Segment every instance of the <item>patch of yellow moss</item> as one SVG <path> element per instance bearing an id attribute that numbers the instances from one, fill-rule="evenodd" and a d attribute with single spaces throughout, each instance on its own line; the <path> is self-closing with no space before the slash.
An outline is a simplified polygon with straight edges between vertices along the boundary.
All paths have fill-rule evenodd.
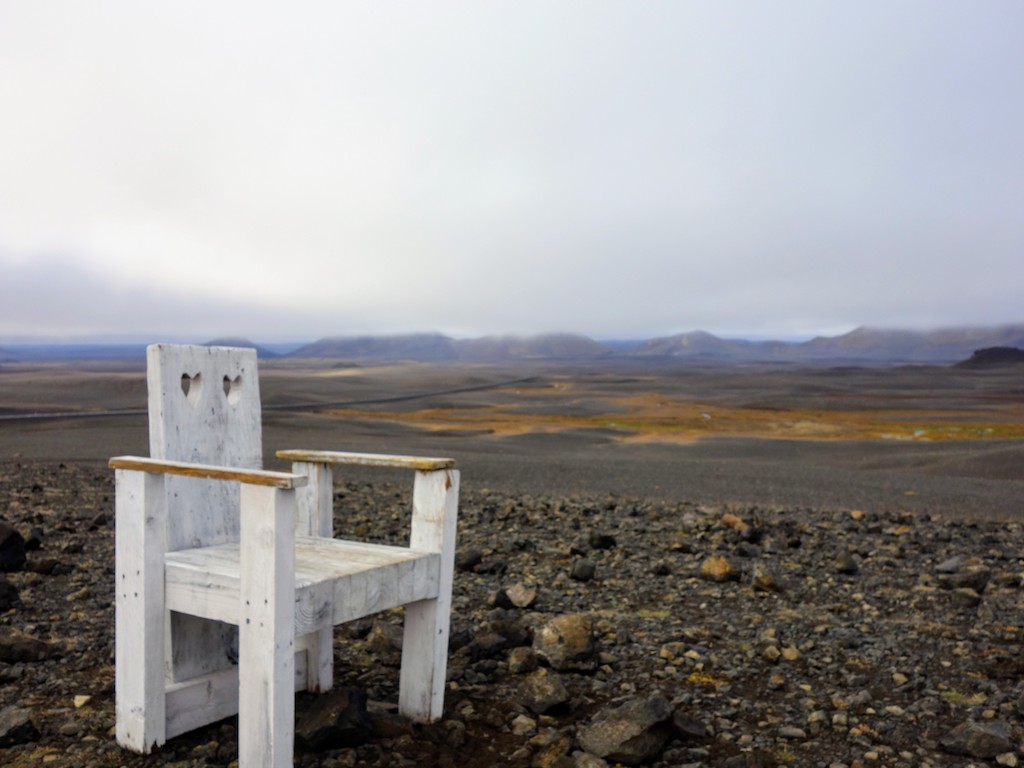
<path id="1" fill-rule="evenodd" d="M 400 422 L 428 430 L 485 431 L 498 436 L 586 429 L 612 430 L 621 442 L 660 442 L 685 443 L 712 436 L 739 436 L 802 440 L 937 441 L 999 439 L 1024 439 L 1024 405 L 1003 405 L 985 409 L 963 410 L 842 410 L 724 407 L 653 393 L 624 395 L 590 394 L 567 383 L 554 387 L 515 390 L 516 402 L 484 407 L 450 408 L 430 408 L 406 412 L 389 412 L 348 409 L 331 412 L 339 418 Z M 590 411 L 585 415 L 574 415 L 572 411 Z"/>

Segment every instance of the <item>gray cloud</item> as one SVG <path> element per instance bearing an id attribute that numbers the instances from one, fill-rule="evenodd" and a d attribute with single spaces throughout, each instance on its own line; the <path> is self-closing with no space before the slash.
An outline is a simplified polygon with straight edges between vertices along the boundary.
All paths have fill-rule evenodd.
<path id="1" fill-rule="evenodd" d="M 9 117 L 0 123 L 0 295 L 10 302 L 0 315 L 0 337 L 25 333 L 30 315 L 40 328 L 116 332 L 125 325 L 169 333 L 182 326 L 276 338 L 433 329 L 462 335 L 569 330 L 600 336 L 652 336 L 700 327 L 723 334 L 806 335 L 863 324 L 923 326 L 1018 321 L 1023 261 L 1024 97 L 1016 82 L 1024 59 L 1024 6 L 1000 2 L 749 3 L 740 10 L 718 3 L 623 2 L 367 4 L 297 3 L 284 6 L 231 3 L 6 5 L 0 12 L 0 101 Z M 43 266 L 53 253 L 62 254 L 63 276 Z M 99 304 L 86 288 L 114 297 Z"/>

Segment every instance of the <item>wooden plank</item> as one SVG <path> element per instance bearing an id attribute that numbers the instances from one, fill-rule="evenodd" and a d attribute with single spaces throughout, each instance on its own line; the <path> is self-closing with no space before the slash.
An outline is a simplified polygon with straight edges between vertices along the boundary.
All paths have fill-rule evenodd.
<path id="1" fill-rule="evenodd" d="M 249 349 L 169 344 L 155 344 L 147 348 L 147 373 L 151 459 L 247 470 L 262 470 L 261 410 L 256 351 Z M 165 482 L 169 507 L 167 551 L 239 541 L 240 483 L 169 473 Z M 172 680 L 190 679 L 228 667 L 237 653 L 237 628 L 227 629 L 178 612 L 170 615 L 168 655 Z"/>
<path id="2" fill-rule="evenodd" d="M 150 458 L 155 459 L 252 470 L 262 469 L 261 411 L 256 351 L 251 349 L 181 345 L 155 344 L 147 348 L 147 378 L 149 397 Z M 168 550 L 186 548 L 238 540 L 239 488 L 234 484 L 171 474 L 166 483 L 171 513 L 168 522 Z M 202 514 L 179 514 L 175 510 L 202 510 Z M 210 648 L 209 654 L 217 654 L 222 649 Z"/>
<path id="3" fill-rule="evenodd" d="M 433 472 L 417 472 L 414 487 L 411 547 L 420 550 L 432 550 L 439 554 L 438 593 L 436 598 L 411 603 L 406 606 L 400 679 L 399 712 L 417 722 L 434 722 L 442 717 L 447 662 L 459 487 L 459 472 L 453 469 Z"/>
<path id="4" fill-rule="evenodd" d="M 276 457 L 287 460 L 316 463 L 343 464 L 400 468 L 427 471 L 455 468 L 456 464 L 455 460 L 450 458 L 437 458 L 395 455 L 325 451 L 315 451 L 290 449 L 277 451 Z"/>
<path id="5" fill-rule="evenodd" d="M 115 472 L 115 515 L 116 519 L 115 558 L 116 589 L 115 602 L 115 651 L 116 737 L 119 744 L 136 752 L 147 753 L 166 741 L 164 682 L 165 633 L 164 578 L 163 562 L 166 537 L 166 501 L 163 476 L 122 471 Z"/>
<path id="6" fill-rule="evenodd" d="M 239 706 L 239 684 L 238 667 L 234 667 L 185 681 L 168 685 L 166 693 L 167 711 L 167 739 L 237 714 Z M 308 671 L 306 665 L 307 649 L 302 647 L 295 654 L 295 691 L 306 689 Z"/>
<path id="7" fill-rule="evenodd" d="M 300 462 L 292 463 L 292 474 L 307 476 L 309 483 L 296 492 L 297 507 L 296 534 L 331 538 L 333 531 L 333 472 L 331 464 Z M 310 617 L 314 622 L 319 621 L 321 628 L 314 633 L 306 636 L 309 657 L 306 666 L 309 674 L 307 690 L 322 693 L 329 691 L 333 684 L 333 628 L 329 622 L 330 606 L 317 606 L 314 616 Z M 297 625 L 304 623 L 297 619 Z"/>
<path id="8" fill-rule="evenodd" d="M 439 554 L 412 551 L 405 548 L 311 537 L 297 537 L 295 545 L 295 627 L 297 636 L 404 604 L 438 596 Z M 214 547 L 168 553 L 166 575 L 167 608 L 235 624 L 240 621 L 239 595 L 240 545 L 225 544 Z"/>
<path id="9" fill-rule="evenodd" d="M 280 489 L 244 485 L 241 492 L 240 591 L 241 620 L 239 626 L 239 765 L 248 768 L 291 768 L 293 761 L 294 723 L 295 637 L 294 612 L 295 582 L 294 516 L 295 496 Z"/>
<path id="10" fill-rule="evenodd" d="M 286 489 L 298 488 L 307 485 L 307 478 L 303 475 L 261 470 L 253 470 L 176 461 L 151 459 L 143 457 L 123 456 L 109 459 L 109 468 L 200 478 L 234 481 L 249 485 Z"/>

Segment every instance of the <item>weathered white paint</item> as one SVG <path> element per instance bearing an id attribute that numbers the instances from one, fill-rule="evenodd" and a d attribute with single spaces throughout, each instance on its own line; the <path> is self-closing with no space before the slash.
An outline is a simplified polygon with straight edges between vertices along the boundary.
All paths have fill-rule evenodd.
<path id="1" fill-rule="evenodd" d="M 147 348 L 149 401 L 150 455 L 152 459 L 247 469 L 262 469 L 261 413 L 256 350 L 198 346 L 157 344 Z M 202 509 L 204 514 L 172 515 L 169 520 L 168 547 L 172 550 L 238 540 L 239 489 L 237 484 L 175 476 L 167 478 L 167 492 L 182 509 Z M 183 377 L 189 377 L 188 393 L 183 390 Z M 231 382 L 230 393 L 225 393 L 225 379 Z"/>
<path id="2" fill-rule="evenodd" d="M 248 768 L 283 768 L 292 766 L 294 732 L 295 644 L 294 598 L 295 594 L 295 495 L 286 491 L 246 485 L 241 490 L 243 512 L 241 517 L 239 657 L 239 765 Z"/>
<path id="3" fill-rule="evenodd" d="M 412 527 L 410 545 L 412 549 L 433 551 L 439 554 L 438 587 L 437 597 L 413 602 L 406 606 L 401 670 L 399 708 L 401 713 L 416 721 L 432 722 L 442 717 L 447 659 L 459 484 L 459 471 L 450 469 L 430 472 L 417 471 L 414 486 Z"/>
<path id="4" fill-rule="evenodd" d="M 394 607 L 407 605 L 399 709 L 416 720 L 433 721 L 442 715 L 459 478 L 451 459 L 287 450 L 278 454 L 293 461 L 293 474 L 260 471 L 259 399 L 255 352 L 223 348 L 158 346 L 149 349 L 151 459 L 124 456 L 110 461 L 117 473 L 117 737 L 121 745 L 143 752 L 173 736 L 239 712 L 240 767 L 292 765 L 294 690 L 328 690 L 332 682 L 332 626 Z M 410 548 L 333 539 L 333 464 L 359 464 L 416 470 Z"/>
<path id="5" fill-rule="evenodd" d="M 239 712 L 239 676 L 237 666 L 182 682 L 168 684 L 166 690 L 166 708 L 167 714 L 166 735 L 168 739 L 233 715 Z M 294 690 L 303 690 L 307 687 L 308 671 L 306 667 L 307 649 L 296 641 Z"/>
<path id="6" fill-rule="evenodd" d="M 293 474 L 305 476 L 309 482 L 296 495 L 297 509 L 296 534 L 331 538 L 333 534 L 333 472 L 330 464 L 320 463 L 293 462 L 292 469 Z M 307 691 L 321 693 L 329 691 L 333 684 L 333 626 L 327 625 L 320 628 L 306 638 L 308 657 L 306 666 L 308 670 Z"/>
<path id="7" fill-rule="evenodd" d="M 298 636 L 353 620 L 414 601 L 436 597 L 439 589 L 439 553 L 422 552 L 400 547 L 298 535 L 295 539 L 295 631 Z M 241 613 L 239 602 L 243 572 L 241 568 L 242 545 L 223 544 L 213 547 L 178 551 L 166 555 L 166 599 L 168 609 L 239 624 Z"/>
<path id="8" fill-rule="evenodd" d="M 232 480 L 251 485 L 259 485 L 287 489 L 302 487 L 307 484 L 308 478 L 303 474 L 293 474 L 262 470 L 254 470 L 176 461 L 147 459 L 143 457 L 122 456 L 109 459 L 109 467 L 115 469 L 129 469 L 147 472 L 160 473 L 171 477 L 176 476 L 222 480 Z"/>
<path id="9" fill-rule="evenodd" d="M 287 460 L 314 463 L 344 464 L 398 468 L 426 471 L 455 468 L 455 460 L 450 458 L 435 458 L 411 456 L 329 451 L 314 451 L 291 449 L 276 451 L 276 457 Z"/>
<path id="10" fill-rule="evenodd" d="M 147 348 L 147 376 L 149 395 L 150 456 L 154 459 L 244 469 L 262 469 L 261 412 L 256 352 L 252 349 L 158 344 Z M 169 551 L 238 540 L 239 485 L 210 478 L 175 476 L 168 477 L 166 483 L 170 511 L 167 536 Z M 168 669 L 173 681 L 232 667 L 238 644 L 237 629 L 203 625 L 200 620 L 176 612 L 168 616 Z"/>
<path id="11" fill-rule="evenodd" d="M 163 562 L 166 534 L 166 508 L 163 476 L 118 470 L 115 474 L 115 520 L 117 534 L 115 544 L 115 655 L 116 737 L 119 744 L 135 751 L 146 753 L 165 742 L 164 654 L 164 603 Z"/>

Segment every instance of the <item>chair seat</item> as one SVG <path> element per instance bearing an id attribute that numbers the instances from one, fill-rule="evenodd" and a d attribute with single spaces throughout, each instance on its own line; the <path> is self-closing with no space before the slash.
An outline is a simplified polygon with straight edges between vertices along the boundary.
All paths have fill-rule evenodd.
<path id="1" fill-rule="evenodd" d="M 417 601 L 436 598 L 439 592 L 440 556 L 436 553 L 416 551 L 407 548 L 319 537 L 295 536 L 296 600 L 295 610 L 296 636 Z M 240 579 L 240 548 L 238 542 L 165 553 L 165 589 L 166 605 L 169 610 L 238 625 L 241 616 Z"/>

